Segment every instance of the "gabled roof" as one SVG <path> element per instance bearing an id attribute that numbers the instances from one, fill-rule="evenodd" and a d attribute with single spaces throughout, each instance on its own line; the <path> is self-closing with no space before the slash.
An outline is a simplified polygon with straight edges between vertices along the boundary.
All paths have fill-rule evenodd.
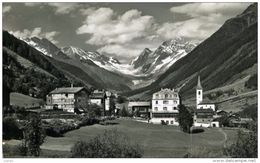
<path id="1" fill-rule="evenodd" d="M 49 93 L 50 94 L 54 94 L 69 93 L 73 93 L 74 94 L 82 90 L 83 89 L 85 88 L 83 87 L 66 87 L 62 88 L 57 88 Z"/>
<path id="2" fill-rule="evenodd" d="M 214 113 L 213 109 L 196 109 L 196 111 L 195 109 L 196 113 Z"/>
<path id="3" fill-rule="evenodd" d="M 105 93 L 99 92 L 97 93 L 92 93 L 90 96 L 91 99 L 100 99 L 105 97 Z"/>
<path id="4" fill-rule="evenodd" d="M 197 105 L 201 105 L 210 104 L 216 104 L 211 101 L 207 99 L 203 99 L 203 101 Z"/>

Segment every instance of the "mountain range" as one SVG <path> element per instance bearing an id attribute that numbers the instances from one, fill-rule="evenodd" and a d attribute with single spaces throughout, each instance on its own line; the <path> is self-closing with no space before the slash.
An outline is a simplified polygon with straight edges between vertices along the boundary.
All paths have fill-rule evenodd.
<path id="1" fill-rule="evenodd" d="M 115 58 L 107 56 L 98 52 L 85 50 L 80 48 L 71 46 L 65 47 L 58 47 L 47 39 L 34 37 L 30 38 L 17 38 L 6 31 L 3 31 L 3 44 L 5 55 L 15 60 L 16 68 L 20 66 L 27 67 L 24 63 L 30 63 L 39 73 L 43 73 L 56 78 L 62 77 L 63 83 L 73 83 L 90 87 L 106 89 L 117 92 L 134 99 L 150 99 L 152 94 L 163 87 L 178 89 L 187 102 L 194 100 L 194 93 L 197 81 L 198 74 L 200 75 L 203 87 L 206 92 L 206 97 L 210 98 L 214 92 L 221 90 L 223 92 L 232 90 L 236 94 L 251 92 L 258 88 L 245 86 L 248 83 L 254 83 L 257 75 L 257 5 L 252 3 L 244 12 L 237 16 L 226 21 L 220 29 L 200 44 L 190 42 L 182 38 L 177 38 L 165 41 L 158 48 L 153 51 L 146 48 L 134 59 L 128 64 L 124 64 Z M 18 81 L 22 75 L 22 70 L 19 75 L 15 76 Z M 6 66 L 10 68 L 10 62 L 6 60 Z"/>
<path id="2" fill-rule="evenodd" d="M 242 13 L 233 18 L 230 19 L 225 22 L 222 27 L 200 44 L 184 57 L 176 61 L 165 73 L 161 74 L 157 80 L 148 86 L 125 93 L 129 97 L 136 99 L 150 99 L 152 94 L 153 93 L 164 87 L 169 88 L 175 88 L 179 90 L 183 100 L 192 103 L 191 100 L 195 100 L 195 91 L 198 75 L 200 75 L 203 88 L 206 93 L 205 98 L 211 99 L 212 96 L 216 103 L 221 98 L 223 98 L 231 92 L 236 95 L 248 93 L 257 89 L 257 19 L 257 4 L 252 4 Z M 247 84 L 250 80 L 254 80 L 254 87 L 249 88 Z M 257 103 L 257 94 L 253 93 L 254 102 Z M 248 105 L 250 100 L 244 99 L 243 104 Z M 214 98 L 214 93 L 216 97 L 220 91 L 219 98 Z"/>

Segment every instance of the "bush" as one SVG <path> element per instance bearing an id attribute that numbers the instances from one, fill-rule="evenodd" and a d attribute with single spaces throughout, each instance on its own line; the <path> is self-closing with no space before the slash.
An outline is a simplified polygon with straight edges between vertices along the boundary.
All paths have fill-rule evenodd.
<path id="1" fill-rule="evenodd" d="M 109 130 L 111 131 L 106 131 L 101 135 L 99 135 L 94 138 L 88 142 L 80 141 L 76 142 L 74 146 L 73 146 L 71 150 L 72 154 L 72 157 L 77 158 L 138 158 L 142 157 L 143 153 L 143 151 L 138 144 L 132 144 L 126 136 L 116 130 Z"/>
<path id="2" fill-rule="evenodd" d="M 97 124 L 101 121 L 100 120 L 95 118 L 91 118 L 85 117 L 81 120 L 80 126 L 92 125 Z"/>
<path id="3" fill-rule="evenodd" d="M 250 77 L 248 81 L 245 83 L 245 87 L 249 88 L 250 89 L 254 89 L 252 90 L 257 89 L 257 74 L 254 74 L 254 75 Z"/>
<path id="4" fill-rule="evenodd" d="M 249 131 L 245 131 L 239 130 L 238 133 L 238 137 L 236 142 L 226 149 L 226 154 L 234 158 L 257 158 L 258 153 L 257 152 L 257 147 L 258 143 L 257 138 L 257 125 L 255 122 L 255 124 L 251 126 L 251 130 Z"/>
<path id="5" fill-rule="evenodd" d="M 80 123 L 79 121 L 71 120 L 72 121 L 67 120 L 63 120 L 63 121 L 59 119 L 54 119 L 48 122 L 46 121 L 43 121 L 43 126 L 45 130 L 46 134 L 46 135 L 56 137 L 62 137 L 64 133 L 65 133 L 72 130 L 80 128 Z"/>
<path id="6" fill-rule="evenodd" d="M 22 139 L 23 137 L 23 133 L 21 129 L 19 129 L 19 126 L 15 119 L 12 117 L 4 117 L 3 122 L 3 139 L 7 140 L 12 139 Z"/>

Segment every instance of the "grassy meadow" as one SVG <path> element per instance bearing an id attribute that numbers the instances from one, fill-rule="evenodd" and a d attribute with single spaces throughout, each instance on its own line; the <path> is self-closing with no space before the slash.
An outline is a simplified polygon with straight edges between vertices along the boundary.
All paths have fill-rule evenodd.
<path id="1" fill-rule="evenodd" d="M 174 126 L 159 125 L 143 123 L 144 122 L 138 122 L 131 120 L 124 120 L 116 120 L 114 125 L 103 126 L 98 124 L 90 126 L 82 127 L 80 129 L 69 132 L 64 135 L 64 137 L 55 138 L 53 137 L 47 137 L 44 144 L 40 147 L 45 150 L 50 150 L 64 152 L 68 152 L 68 156 L 71 148 L 76 141 L 81 140 L 87 141 L 99 134 L 103 133 L 104 130 L 116 129 L 121 132 L 125 133 L 132 141 L 137 143 L 143 147 L 144 151 L 144 157 L 149 158 L 155 158 L 159 157 L 166 158 L 180 158 L 189 152 L 199 156 L 210 157 L 225 157 L 222 152 L 223 147 L 225 143 L 229 144 L 235 140 L 236 135 L 237 131 L 217 128 L 205 128 L 205 131 L 201 133 L 191 134 L 183 133 L 178 127 Z"/>

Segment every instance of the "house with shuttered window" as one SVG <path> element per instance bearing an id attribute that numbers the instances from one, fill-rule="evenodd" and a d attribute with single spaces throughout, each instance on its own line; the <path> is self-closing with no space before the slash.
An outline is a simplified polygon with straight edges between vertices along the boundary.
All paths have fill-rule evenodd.
<path id="1" fill-rule="evenodd" d="M 62 109 L 63 111 L 72 112 L 77 108 L 83 110 L 88 105 L 89 101 L 89 93 L 87 89 L 83 87 L 73 87 L 73 85 L 70 87 L 57 88 L 49 93 L 46 97 L 46 109 Z"/>
<path id="2" fill-rule="evenodd" d="M 179 112 L 178 107 L 179 104 L 180 106 L 180 99 L 179 95 L 177 91 L 173 89 L 165 88 L 166 89 L 161 89 L 161 90 L 153 94 L 152 99 L 152 109 L 150 113 L 150 123 L 159 124 L 178 125 L 179 125 L 177 118 Z"/>

